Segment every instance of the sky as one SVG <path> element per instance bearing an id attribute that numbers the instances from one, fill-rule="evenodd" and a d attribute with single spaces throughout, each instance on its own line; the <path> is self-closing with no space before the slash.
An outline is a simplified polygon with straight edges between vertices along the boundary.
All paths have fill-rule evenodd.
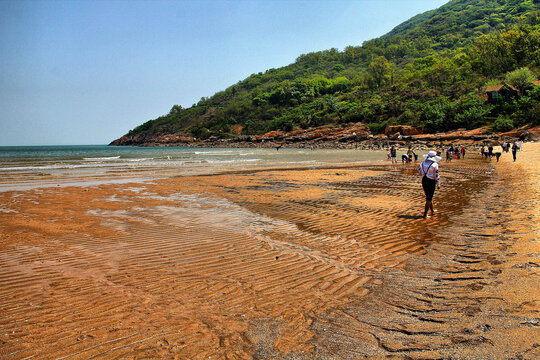
<path id="1" fill-rule="evenodd" d="M 171 107 L 176 104 L 187 107 L 256 73 L 291 64 L 301 54 L 333 48 L 342 50 L 347 46 L 359 46 L 365 41 L 384 35 L 402 22 L 420 13 L 440 7 L 449 0 L 145 0 L 0 0 L 0 146 L 107 144 L 142 123 L 168 113 Z"/>

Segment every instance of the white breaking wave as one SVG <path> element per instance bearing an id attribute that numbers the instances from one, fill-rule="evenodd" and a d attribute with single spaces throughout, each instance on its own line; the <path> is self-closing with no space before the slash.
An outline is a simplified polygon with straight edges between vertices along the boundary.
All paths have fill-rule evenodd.
<path id="1" fill-rule="evenodd" d="M 127 159 L 127 161 L 132 162 L 136 162 L 149 161 L 155 159 L 153 158 L 139 158 L 135 159 Z"/>
<path id="2" fill-rule="evenodd" d="M 113 156 L 111 157 L 87 157 L 83 158 L 83 160 L 88 161 L 105 161 L 116 160 L 120 158 L 120 156 Z"/>
<path id="3" fill-rule="evenodd" d="M 229 150 L 226 150 L 222 151 L 195 151 L 194 154 L 199 155 L 228 155 L 233 153 L 235 151 Z"/>
<path id="4" fill-rule="evenodd" d="M 263 159 L 243 159 L 241 160 L 207 160 L 206 163 L 213 164 L 223 164 L 240 163 L 238 164 L 244 163 L 248 163 L 261 161 Z"/>

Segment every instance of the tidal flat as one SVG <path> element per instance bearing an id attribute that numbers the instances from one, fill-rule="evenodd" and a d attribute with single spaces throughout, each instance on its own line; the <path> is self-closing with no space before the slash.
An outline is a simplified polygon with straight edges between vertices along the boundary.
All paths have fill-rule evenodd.
<path id="1" fill-rule="evenodd" d="M 421 219 L 424 198 L 416 171 L 418 164 L 367 163 L 342 166 L 326 165 L 255 169 L 117 183 L 93 184 L 92 174 L 84 177 L 85 184 L 0 191 L 0 359 L 137 359 L 141 358 L 204 359 L 540 359 L 539 214 L 540 144 L 527 143 L 514 164 L 510 154 L 504 154 L 500 161 L 485 161 L 471 151 L 466 159 L 440 163 L 441 189 L 434 194 L 435 216 Z M 132 178 L 120 172 L 119 179 Z"/>

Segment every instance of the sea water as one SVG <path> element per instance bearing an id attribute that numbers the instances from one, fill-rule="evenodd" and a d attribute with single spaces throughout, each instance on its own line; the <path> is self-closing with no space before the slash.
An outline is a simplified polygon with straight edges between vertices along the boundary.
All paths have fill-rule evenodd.
<path id="1" fill-rule="evenodd" d="M 278 150 L 274 148 L 257 149 L 231 148 L 150 147 L 123 147 L 100 145 L 80 145 L 78 146 L 22 146 L 0 147 L 0 191 L 49 186 L 83 185 L 135 181 L 146 181 L 168 177 L 220 173 L 226 171 L 275 168 L 315 167 L 352 165 L 368 162 L 377 162 L 386 160 L 386 153 L 382 151 L 319 149 L 304 149 L 282 148 Z"/>

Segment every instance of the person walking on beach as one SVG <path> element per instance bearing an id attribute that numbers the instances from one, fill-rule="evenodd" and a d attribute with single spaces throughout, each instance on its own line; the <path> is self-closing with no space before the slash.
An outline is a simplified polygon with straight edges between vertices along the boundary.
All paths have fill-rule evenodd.
<path id="1" fill-rule="evenodd" d="M 431 211 L 431 217 L 434 213 L 432 201 L 435 190 L 435 187 L 440 188 L 440 180 L 438 168 L 438 163 L 441 159 L 435 151 L 429 151 L 428 155 L 423 155 L 424 161 L 420 165 L 418 172 L 422 179 L 422 185 L 426 198 L 425 206 L 424 211 L 423 218 L 426 218 L 429 210 Z"/>
<path id="2" fill-rule="evenodd" d="M 393 145 L 390 149 L 390 155 L 392 163 L 393 164 L 397 164 L 397 151 L 395 147 Z"/>
<path id="3" fill-rule="evenodd" d="M 517 156 L 517 151 L 519 147 L 518 144 L 517 140 L 516 142 L 513 143 L 512 148 L 512 152 L 513 160 L 515 163 Z"/>

